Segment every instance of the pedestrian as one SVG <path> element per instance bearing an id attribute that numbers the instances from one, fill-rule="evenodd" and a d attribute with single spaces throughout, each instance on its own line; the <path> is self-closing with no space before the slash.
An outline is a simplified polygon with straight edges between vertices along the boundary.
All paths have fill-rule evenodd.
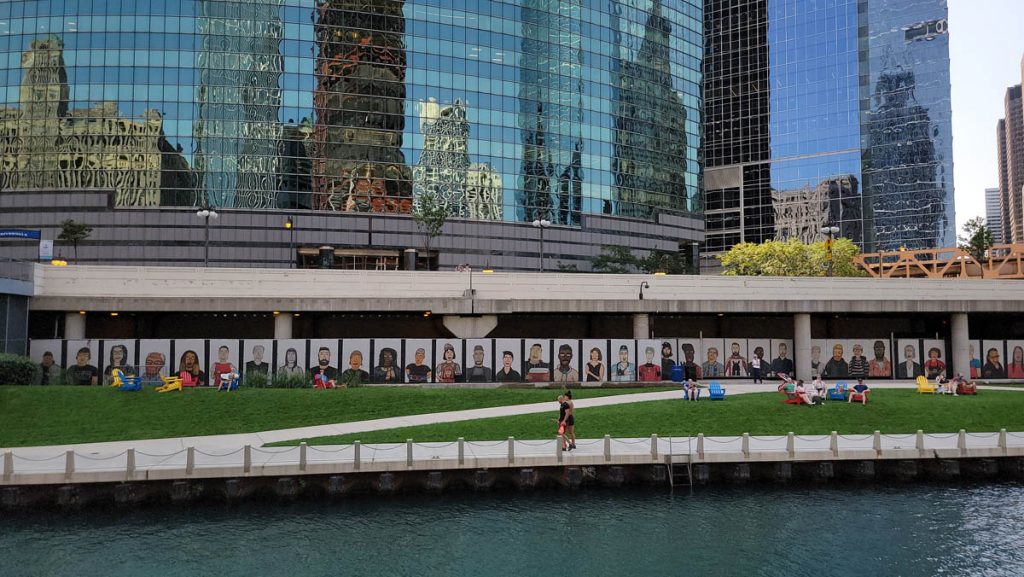
<path id="1" fill-rule="evenodd" d="M 569 448 L 566 433 L 566 426 L 565 422 L 566 416 L 566 412 L 569 406 L 564 395 L 558 395 L 557 400 L 559 407 L 559 416 L 557 422 L 557 433 L 561 440 L 562 444 L 562 450 L 568 450 Z"/>
<path id="2" fill-rule="evenodd" d="M 574 404 L 572 398 L 572 394 L 571 390 L 568 390 L 564 393 L 566 409 L 564 420 L 568 442 L 569 443 L 568 448 L 570 451 L 576 448 L 576 441 L 574 411 Z"/>
<path id="3" fill-rule="evenodd" d="M 763 383 L 763 379 L 761 377 L 761 360 L 760 356 L 755 353 L 752 357 L 749 364 L 750 369 L 754 384 Z"/>

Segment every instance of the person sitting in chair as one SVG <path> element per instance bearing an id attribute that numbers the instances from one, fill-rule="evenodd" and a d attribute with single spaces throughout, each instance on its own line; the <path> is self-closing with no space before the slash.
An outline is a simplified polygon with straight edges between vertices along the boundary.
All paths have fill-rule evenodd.
<path id="1" fill-rule="evenodd" d="M 851 403 L 855 395 L 853 393 L 859 394 L 862 405 L 866 405 L 867 393 L 870 389 L 864 382 L 863 378 L 859 379 L 857 384 L 853 386 L 853 392 L 849 395 L 848 399 L 848 403 Z"/>
<path id="2" fill-rule="evenodd" d="M 795 393 L 802 399 L 804 403 L 808 405 L 813 405 L 818 403 L 815 402 L 818 397 L 816 395 L 812 395 L 805 387 L 803 380 L 797 380 L 796 384 Z"/>
<path id="3" fill-rule="evenodd" d="M 237 379 L 239 378 L 239 374 L 237 370 L 234 366 L 229 364 L 228 371 L 218 374 L 219 380 L 219 384 L 216 386 L 218 391 L 222 390 L 229 391 L 237 389 Z"/>
<path id="4" fill-rule="evenodd" d="M 684 384 L 684 399 L 694 401 L 698 400 L 699 396 L 699 390 L 700 386 L 698 382 L 694 379 L 688 379 Z"/>
<path id="5" fill-rule="evenodd" d="M 935 378 L 936 392 L 940 394 L 952 394 L 956 395 L 955 386 L 956 386 L 954 382 L 946 377 L 945 374 L 939 373 Z"/>

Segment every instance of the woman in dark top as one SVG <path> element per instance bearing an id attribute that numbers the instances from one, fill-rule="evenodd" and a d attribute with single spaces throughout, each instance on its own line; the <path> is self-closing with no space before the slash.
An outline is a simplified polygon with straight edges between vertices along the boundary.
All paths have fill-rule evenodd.
<path id="1" fill-rule="evenodd" d="M 572 399 L 572 395 L 571 391 L 567 390 L 564 395 L 564 399 L 560 409 L 560 415 L 564 412 L 560 423 L 564 423 L 566 429 L 565 434 L 568 445 L 568 450 L 572 450 L 576 448 L 576 439 L 574 427 L 574 417 L 573 413 L 574 405 Z"/>

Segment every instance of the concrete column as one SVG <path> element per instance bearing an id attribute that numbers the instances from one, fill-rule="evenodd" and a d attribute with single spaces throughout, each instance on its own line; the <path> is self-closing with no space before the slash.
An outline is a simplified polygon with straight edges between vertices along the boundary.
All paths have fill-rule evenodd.
<path id="1" fill-rule="evenodd" d="M 275 316 L 274 337 L 276 339 L 289 339 L 293 338 L 293 317 L 291 313 L 283 312 Z"/>
<path id="2" fill-rule="evenodd" d="M 650 322 L 649 315 L 645 313 L 638 313 L 633 315 L 633 331 L 635 339 L 647 339 L 651 338 L 650 331 Z"/>
<path id="3" fill-rule="evenodd" d="M 796 378 L 810 382 L 813 378 L 809 361 L 811 345 L 811 318 L 809 313 L 799 313 L 794 315 L 794 349 L 792 357 L 794 361 L 796 369 Z"/>
<path id="4" fill-rule="evenodd" d="M 965 313 L 952 313 L 951 318 L 952 362 L 952 371 L 961 373 L 969 378 L 970 371 L 969 332 L 968 315 Z M 983 351 L 975 351 L 977 354 L 981 355 Z M 980 356 L 977 358 L 984 358 Z"/>
<path id="5" fill-rule="evenodd" d="M 446 315 L 443 318 L 443 324 L 449 330 L 458 338 L 464 339 L 473 338 L 484 338 L 496 328 L 498 323 L 498 319 L 497 315 L 485 315 L 472 317 L 470 316 Z"/>
<path id="6" fill-rule="evenodd" d="M 75 339 L 80 340 L 85 339 L 86 327 L 86 319 L 85 315 L 79 314 L 76 310 L 75 312 L 65 312 L 65 322 L 64 339 Z"/>

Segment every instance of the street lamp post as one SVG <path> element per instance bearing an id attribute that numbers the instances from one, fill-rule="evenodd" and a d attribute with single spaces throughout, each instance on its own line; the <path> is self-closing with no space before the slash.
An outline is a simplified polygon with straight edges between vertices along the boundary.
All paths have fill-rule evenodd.
<path id="1" fill-rule="evenodd" d="M 639 300 L 644 300 L 644 292 L 643 292 L 645 288 L 649 289 L 650 287 L 649 283 L 646 281 L 640 282 Z"/>
<path id="2" fill-rule="evenodd" d="M 538 228 L 540 232 L 540 245 L 539 272 L 544 273 L 544 229 L 551 226 L 551 222 L 546 219 L 535 219 L 532 223 L 533 227 Z"/>
<path id="3" fill-rule="evenodd" d="M 204 267 L 208 267 L 209 259 L 209 230 L 210 220 L 216 220 L 219 216 L 215 209 L 205 206 L 197 211 L 196 216 L 204 220 Z"/>
<path id="4" fill-rule="evenodd" d="M 294 268 L 296 259 L 294 249 L 294 222 L 291 216 L 288 216 L 284 224 L 284 228 L 289 231 L 289 255 L 290 263 L 289 268 Z"/>
<path id="5" fill-rule="evenodd" d="M 826 226 L 821 228 L 821 233 L 827 236 L 826 243 L 827 273 L 827 277 L 833 277 L 833 251 L 832 253 L 834 235 L 838 234 L 840 229 L 836 226 Z"/>

